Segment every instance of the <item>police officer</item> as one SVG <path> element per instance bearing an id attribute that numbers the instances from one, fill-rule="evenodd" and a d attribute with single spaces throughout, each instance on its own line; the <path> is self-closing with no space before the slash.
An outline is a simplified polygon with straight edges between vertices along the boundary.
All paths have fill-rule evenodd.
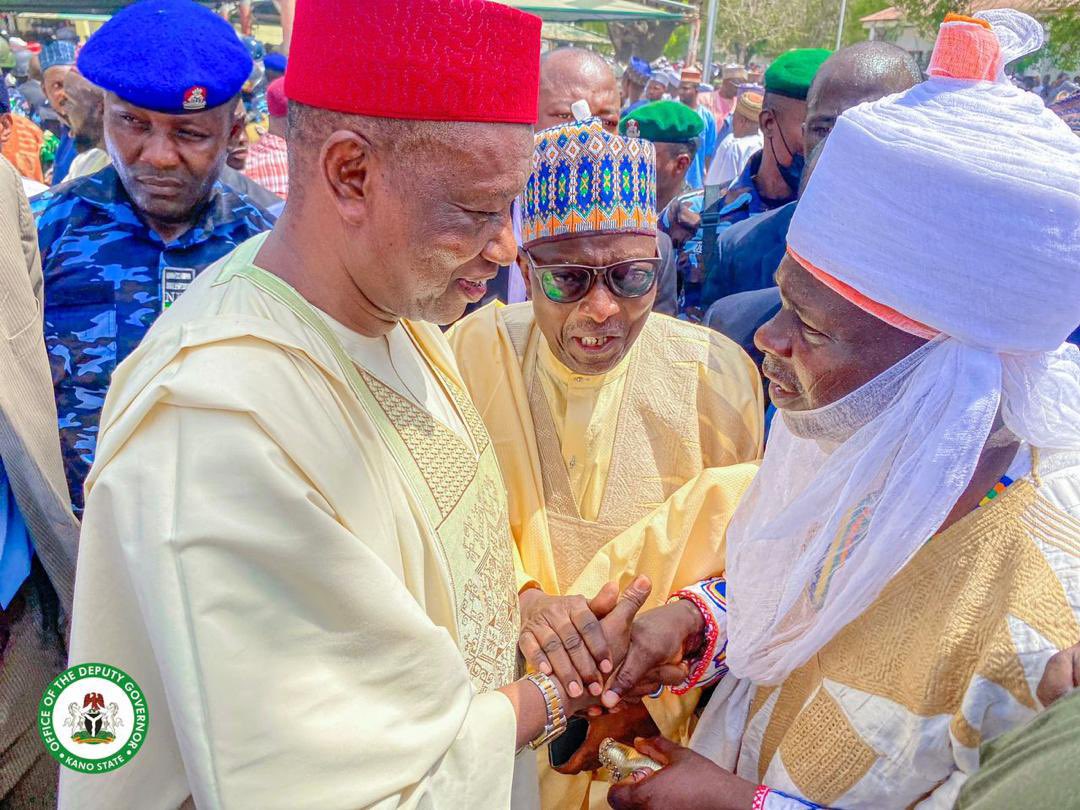
<path id="1" fill-rule="evenodd" d="M 685 179 L 695 158 L 704 124 L 697 112 L 681 102 L 666 100 L 660 100 L 643 105 L 626 114 L 619 123 L 619 133 L 629 137 L 639 137 L 654 143 L 656 158 L 656 196 L 658 212 L 663 213 L 673 198 L 691 190 Z M 699 254 L 689 250 L 682 251 L 677 258 L 670 236 L 662 230 L 657 235 L 660 256 L 665 260 L 658 277 L 655 310 L 673 316 L 677 315 L 687 283 L 692 280 L 699 267 Z"/>
<path id="2" fill-rule="evenodd" d="M 274 215 L 219 179 L 232 131 L 241 124 L 233 116 L 240 91 L 253 66 L 247 50 L 228 22 L 190 0 L 145 0 L 121 11 L 92 36 L 78 56 L 79 72 L 105 91 L 104 136 L 112 165 L 92 175 L 58 186 L 34 200 L 46 289 L 45 334 L 53 370 L 62 452 L 73 505 L 81 512 L 83 481 L 93 462 L 100 412 L 114 368 L 135 348 L 155 318 L 178 297 L 200 271 L 250 237 L 272 226 Z"/>

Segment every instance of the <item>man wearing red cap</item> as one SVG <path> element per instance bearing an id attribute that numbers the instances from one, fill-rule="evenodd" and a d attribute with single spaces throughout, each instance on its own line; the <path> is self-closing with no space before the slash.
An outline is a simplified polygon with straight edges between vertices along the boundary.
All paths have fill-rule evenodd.
<path id="1" fill-rule="evenodd" d="M 64 776 L 63 807 L 107 807 L 255 807 L 504 808 L 536 802 L 535 754 L 527 750 L 561 734 L 568 715 L 598 702 L 601 674 L 576 685 L 539 672 L 516 681 L 519 609 L 506 501 L 495 452 L 437 324 L 451 323 L 516 253 L 509 208 L 529 174 L 537 100 L 540 20 L 506 6 L 477 0 L 302 0 L 297 4 L 288 75 L 290 200 L 274 231 L 253 238 L 199 276 L 115 374 L 102 418 L 97 460 L 89 478 L 70 660 L 115 662 L 137 678 L 153 714 L 153 727 L 137 757 L 115 773 Z M 574 659 L 592 655 L 608 673 L 622 658 L 630 621 L 650 591 L 644 577 L 618 596 L 610 585 L 581 612 L 566 645 Z M 348 71 L 349 83 L 326 81 Z"/>
<path id="2" fill-rule="evenodd" d="M 269 118 L 269 129 L 248 151 L 245 174 L 254 181 L 276 194 L 283 199 L 287 199 L 288 191 L 288 153 L 286 140 L 288 103 L 284 88 L 284 78 L 278 78 L 268 86 L 266 94 Z"/>

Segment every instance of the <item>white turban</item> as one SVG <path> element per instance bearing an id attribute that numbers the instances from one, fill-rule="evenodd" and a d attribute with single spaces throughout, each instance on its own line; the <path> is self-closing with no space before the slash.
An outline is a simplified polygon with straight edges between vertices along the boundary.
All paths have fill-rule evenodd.
<path id="1" fill-rule="evenodd" d="M 856 107 L 840 116 L 795 213 L 788 236 L 789 254 L 841 296 L 899 328 L 931 339 L 926 345 L 854 393 L 815 412 L 787 413 L 775 422 L 761 470 L 734 517 L 728 536 L 729 665 L 733 675 L 759 683 L 779 683 L 870 606 L 888 582 L 940 527 L 968 486 L 999 411 L 1009 432 L 1034 447 L 1080 449 L 1080 353 L 1063 341 L 1080 323 L 1080 141 L 1038 98 L 1007 83 L 1002 66 L 1042 45 L 1042 28 L 1031 18 L 1010 10 L 984 13 L 991 26 L 963 18 L 943 24 L 927 81 L 906 92 Z"/>

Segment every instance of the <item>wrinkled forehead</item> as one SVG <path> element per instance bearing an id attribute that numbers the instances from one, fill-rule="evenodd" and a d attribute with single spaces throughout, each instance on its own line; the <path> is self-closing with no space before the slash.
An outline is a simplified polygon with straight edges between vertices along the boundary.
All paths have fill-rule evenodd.
<path id="1" fill-rule="evenodd" d="M 427 168 L 429 175 L 453 196 L 479 199 L 504 198 L 508 201 L 520 194 L 531 170 L 534 141 L 531 126 L 517 124 L 457 123 L 446 128 L 438 138 L 416 147 L 423 154 L 414 155 L 420 166 Z"/>
<path id="2" fill-rule="evenodd" d="M 68 73 L 72 72 L 74 65 L 52 65 L 44 70 L 43 75 L 44 80 L 48 83 L 64 81 Z"/>
<path id="3" fill-rule="evenodd" d="M 879 328 L 892 329 L 888 325 L 856 306 L 815 278 L 789 255 L 785 255 L 775 275 L 775 280 L 784 300 L 801 314 L 813 320 L 818 327 L 835 329 L 837 334 L 854 337 L 862 333 L 871 334 Z"/>

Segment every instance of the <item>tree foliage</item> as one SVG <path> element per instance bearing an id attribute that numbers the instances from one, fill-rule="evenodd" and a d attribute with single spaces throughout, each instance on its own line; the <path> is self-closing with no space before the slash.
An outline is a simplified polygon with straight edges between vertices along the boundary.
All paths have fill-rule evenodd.
<path id="1" fill-rule="evenodd" d="M 845 46 L 866 40 L 869 36 L 860 21 L 862 18 L 890 7 L 893 3 L 888 0 L 848 0 L 844 29 L 841 44 Z"/>
<path id="2" fill-rule="evenodd" d="M 615 50 L 615 58 L 619 61 L 625 63 L 634 55 L 651 61 L 662 55 L 673 32 L 681 22 L 677 20 L 662 20 L 660 21 L 644 21 L 610 22 L 607 26 L 607 34 Z M 658 5 L 645 0 L 637 0 L 645 5 Z"/>
<path id="3" fill-rule="evenodd" d="M 921 33 L 929 37 L 933 37 L 945 16 L 950 13 L 966 13 L 968 4 L 963 0 L 897 0 L 895 5 L 903 11 L 907 21 L 915 25 Z"/>
<path id="4" fill-rule="evenodd" d="M 756 58 L 773 57 L 792 47 L 834 47 L 842 0 L 719 0 L 713 58 L 721 63 L 730 59 L 746 63 Z M 890 0 L 848 0 L 843 45 L 867 39 L 858 19 L 888 6 Z M 683 58 L 689 37 L 689 26 L 679 26 L 664 50 L 669 58 Z M 702 21 L 707 19 L 708 0 L 700 0 Z M 705 41 L 705 31 L 700 36 L 702 49 Z"/>
<path id="5" fill-rule="evenodd" d="M 772 57 L 792 47 L 834 47 L 841 2 L 837 0 L 719 0 L 713 58 L 720 62 L 732 59 L 745 63 L 757 58 Z M 651 61 L 662 54 L 673 60 L 685 58 L 690 34 L 689 23 L 657 22 L 609 23 L 608 34 L 615 47 L 617 58 L 625 63 L 631 55 L 639 55 Z M 859 19 L 895 4 L 928 37 L 932 38 L 947 12 L 968 12 L 969 0 L 848 0 L 842 44 L 847 45 L 867 39 Z M 1080 68 L 1080 8 L 1066 0 L 1061 10 L 1044 18 L 1048 33 L 1047 48 L 1025 61 L 1034 63 L 1046 60 L 1060 70 L 1071 72 Z M 707 16 L 708 0 L 693 0 L 699 6 L 703 27 Z M 700 35 L 700 47 L 702 51 L 706 37 L 703 29 Z"/>
<path id="6" fill-rule="evenodd" d="M 1061 71 L 1071 72 L 1080 68 L 1080 9 L 1064 9 L 1046 20 L 1048 39 L 1045 49 L 1050 60 Z"/>

